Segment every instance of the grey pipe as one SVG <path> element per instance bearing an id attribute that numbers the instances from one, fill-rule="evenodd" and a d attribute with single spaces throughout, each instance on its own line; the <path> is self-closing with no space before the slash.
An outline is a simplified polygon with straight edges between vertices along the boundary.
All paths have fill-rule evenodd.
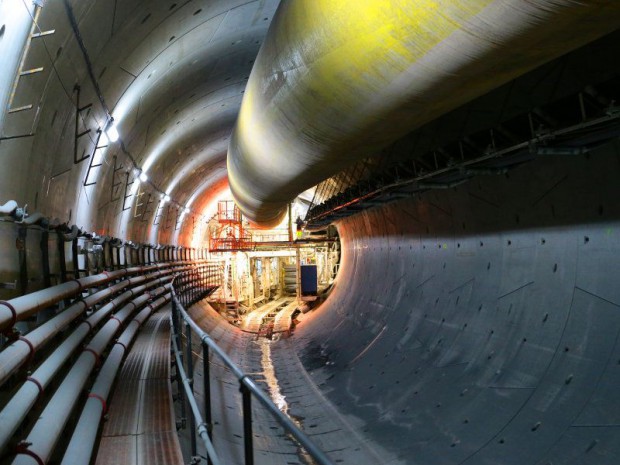
<path id="1" fill-rule="evenodd" d="M 100 362 L 100 357 L 104 350 L 123 323 L 135 310 L 146 304 L 150 297 L 149 295 L 142 295 L 125 306 L 97 332 L 71 369 L 41 414 L 37 422 L 26 439 L 28 453 L 20 452 L 12 463 L 16 465 L 36 465 L 40 462 L 47 463 L 72 411 L 76 404 L 80 394 L 96 364 Z M 154 293 L 162 293 L 166 291 L 166 287 L 157 288 Z"/>
<path id="2" fill-rule="evenodd" d="M 29 214 L 22 222 L 23 224 L 28 225 L 33 225 L 39 223 L 43 224 L 44 223 L 50 224 L 49 223 L 49 219 L 46 218 L 42 213 L 36 212 L 32 214 Z"/>
<path id="3" fill-rule="evenodd" d="M 115 238 L 110 241 L 112 247 L 119 248 L 123 246 L 123 241 L 117 238 Z"/>
<path id="4" fill-rule="evenodd" d="M 116 308 L 123 304 L 135 294 L 135 290 L 128 290 L 108 303 L 79 325 L 73 332 L 37 369 L 27 380 L 0 413 L 0 451 L 4 450 L 9 441 L 32 407 L 40 394 L 40 390 L 45 390 L 51 381 L 72 354 L 94 328 Z M 162 286 L 152 292 L 154 296 L 164 293 L 168 287 Z M 134 304 L 144 297 L 144 295 L 133 300 Z M 149 287 L 159 284 L 159 282 L 152 282 Z"/>
<path id="5" fill-rule="evenodd" d="M 66 242 L 70 242 L 77 238 L 80 234 L 80 229 L 76 226 L 78 225 L 72 225 L 69 232 L 67 233 L 62 233 L 61 235 L 62 239 Z"/>
<path id="6" fill-rule="evenodd" d="M 263 226 L 273 226 L 284 218 L 288 204 L 295 196 L 363 158 L 373 155 L 407 133 L 540 65 L 620 27 L 620 2 L 616 0 L 583 1 L 567 0 L 502 0 L 441 2 L 439 6 L 426 0 L 373 0 L 352 8 L 342 8 L 342 2 L 317 2 L 313 0 L 282 1 L 253 66 L 228 151 L 227 166 L 230 188 L 244 215 Z"/>
<path id="7" fill-rule="evenodd" d="M 153 312 L 169 301 L 169 294 L 156 300 L 139 313 L 132 321 L 138 323 L 132 326 L 131 321 L 112 349 L 99 373 L 84 407 L 62 461 L 62 465 L 86 464 L 90 463 L 97 436 L 99 426 L 105 411 L 103 402 L 107 402 L 110 391 L 127 350 L 130 346 L 139 328 L 148 317 Z"/>
<path id="8" fill-rule="evenodd" d="M 129 285 L 129 281 L 127 280 L 100 291 L 72 305 L 45 323 L 13 343 L 0 353 L 0 384 L 3 384 L 9 376 L 15 372 L 20 366 L 33 356 L 35 352 L 51 338 L 57 334 L 73 321 L 87 309 L 116 293 Z"/>
<path id="9" fill-rule="evenodd" d="M 99 274 L 70 281 L 48 288 L 6 301 L 0 301 L 0 330 L 4 329 L 13 325 L 18 321 L 22 320 L 49 306 L 53 305 L 62 300 L 76 295 L 85 289 L 101 285 L 116 279 L 129 275 L 146 272 L 168 267 L 176 269 L 174 265 L 166 264 L 168 265 L 153 265 L 123 269 L 111 272 L 104 272 Z"/>

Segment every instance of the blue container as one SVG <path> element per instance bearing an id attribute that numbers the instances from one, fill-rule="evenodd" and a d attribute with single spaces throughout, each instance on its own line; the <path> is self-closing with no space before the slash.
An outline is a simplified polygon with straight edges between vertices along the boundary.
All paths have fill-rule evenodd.
<path id="1" fill-rule="evenodd" d="M 301 296 L 313 295 L 317 295 L 318 286 L 317 273 L 317 265 L 301 265 Z"/>

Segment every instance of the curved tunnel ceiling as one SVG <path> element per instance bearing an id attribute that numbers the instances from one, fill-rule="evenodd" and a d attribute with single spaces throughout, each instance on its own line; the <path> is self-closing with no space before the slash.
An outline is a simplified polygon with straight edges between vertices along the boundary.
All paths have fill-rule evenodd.
<path id="1" fill-rule="evenodd" d="M 166 193 L 171 196 L 174 209 L 192 208 L 186 217 L 200 218 L 200 211 L 192 207 L 199 191 L 209 197 L 209 185 L 219 185 L 226 178 L 225 163 L 227 147 L 254 60 L 278 5 L 277 1 L 222 1 L 212 2 L 122 2 L 115 4 L 99 1 L 73 3 L 49 2 L 41 11 L 38 23 L 41 30 L 54 28 L 55 32 L 39 42 L 33 41 L 26 61 L 44 62 L 44 72 L 18 84 L 14 107 L 23 99 L 40 99 L 33 122 L 33 111 L 7 114 L 3 123 L 3 144 L 16 144 L 31 154 L 16 161 L 22 171 L 36 173 L 37 180 L 24 193 L 23 178 L 6 187 L 23 196 L 20 201 L 61 220 L 76 224 L 82 228 L 137 241 L 166 242 L 172 237 L 170 230 L 159 230 L 157 215 L 168 208 L 159 198 Z M 80 88 L 79 132 L 91 130 L 77 141 L 77 158 L 94 155 L 74 165 L 71 158 L 61 159 L 56 153 L 73 151 L 76 97 L 75 86 Z M 97 131 L 106 128 L 109 116 L 113 117 L 121 142 L 107 144 L 103 136 L 96 150 Z M 14 1 L 12 7 L 26 25 L 36 9 Z M 80 51 L 70 20 L 72 14 L 85 49 Z M 149 177 L 147 182 L 138 183 L 140 170 Z M 146 199 L 150 202 L 141 210 L 134 206 Z M 76 199 L 74 204 L 56 201 L 67 197 Z M 91 65 L 91 75 L 85 65 L 87 59 Z M 89 169 L 90 160 L 99 166 Z M 182 235 L 186 243 L 192 240 Z"/>

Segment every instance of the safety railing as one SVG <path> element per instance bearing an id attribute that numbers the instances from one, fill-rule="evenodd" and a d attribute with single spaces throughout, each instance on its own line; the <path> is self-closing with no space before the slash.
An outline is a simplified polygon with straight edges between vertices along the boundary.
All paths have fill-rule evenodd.
<path id="1" fill-rule="evenodd" d="M 317 465 L 333 465 L 324 452 L 279 409 L 265 392 L 257 386 L 250 376 L 242 371 L 216 342 L 189 316 L 186 309 L 208 295 L 210 286 L 202 283 L 192 285 L 190 276 L 197 276 L 187 272 L 178 274 L 174 279 L 171 292 L 173 337 L 172 342 L 176 363 L 176 380 L 181 399 L 181 415 L 185 417 L 185 400 L 189 404 L 190 442 L 192 456 L 197 456 L 197 434 L 203 440 L 209 464 L 217 465 L 222 464 L 213 445 L 213 428 L 211 395 L 210 352 L 218 357 L 238 381 L 242 399 L 244 453 L 245 465 L 254 465 L 254 455 L 252 425 L 252 399 L 257 400 L 276 421 L 283 427 L 285 431 L 297 441 L 313 459 Z M 202 413 L 195 398 L 193 389 L 194 367 L 192 355 L 192 345 L 193 335 L 199 338 L 202 348 L 204 406 Z M 185 335 L 185 355 L 183 356 L 181 341 Z M 180 290 L 186 288 L 188 295 Z"/>

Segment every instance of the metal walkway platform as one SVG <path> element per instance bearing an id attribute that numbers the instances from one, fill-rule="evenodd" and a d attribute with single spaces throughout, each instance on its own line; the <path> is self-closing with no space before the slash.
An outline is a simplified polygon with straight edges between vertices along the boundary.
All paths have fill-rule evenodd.
<path id="1" fill-rule="evenodd" d="M 184 464 L 176 431 L 172 403 L 170 380 L 170 337 L 169 308 L 167 306 L 149 318 L 141 330 L 123 366 L 110 405 L 108 421 L 105 423 L 97 457 L 96 465 L 112 465 L 123 464 L 152 465 L 163 464 L 167 465 Z"/>

